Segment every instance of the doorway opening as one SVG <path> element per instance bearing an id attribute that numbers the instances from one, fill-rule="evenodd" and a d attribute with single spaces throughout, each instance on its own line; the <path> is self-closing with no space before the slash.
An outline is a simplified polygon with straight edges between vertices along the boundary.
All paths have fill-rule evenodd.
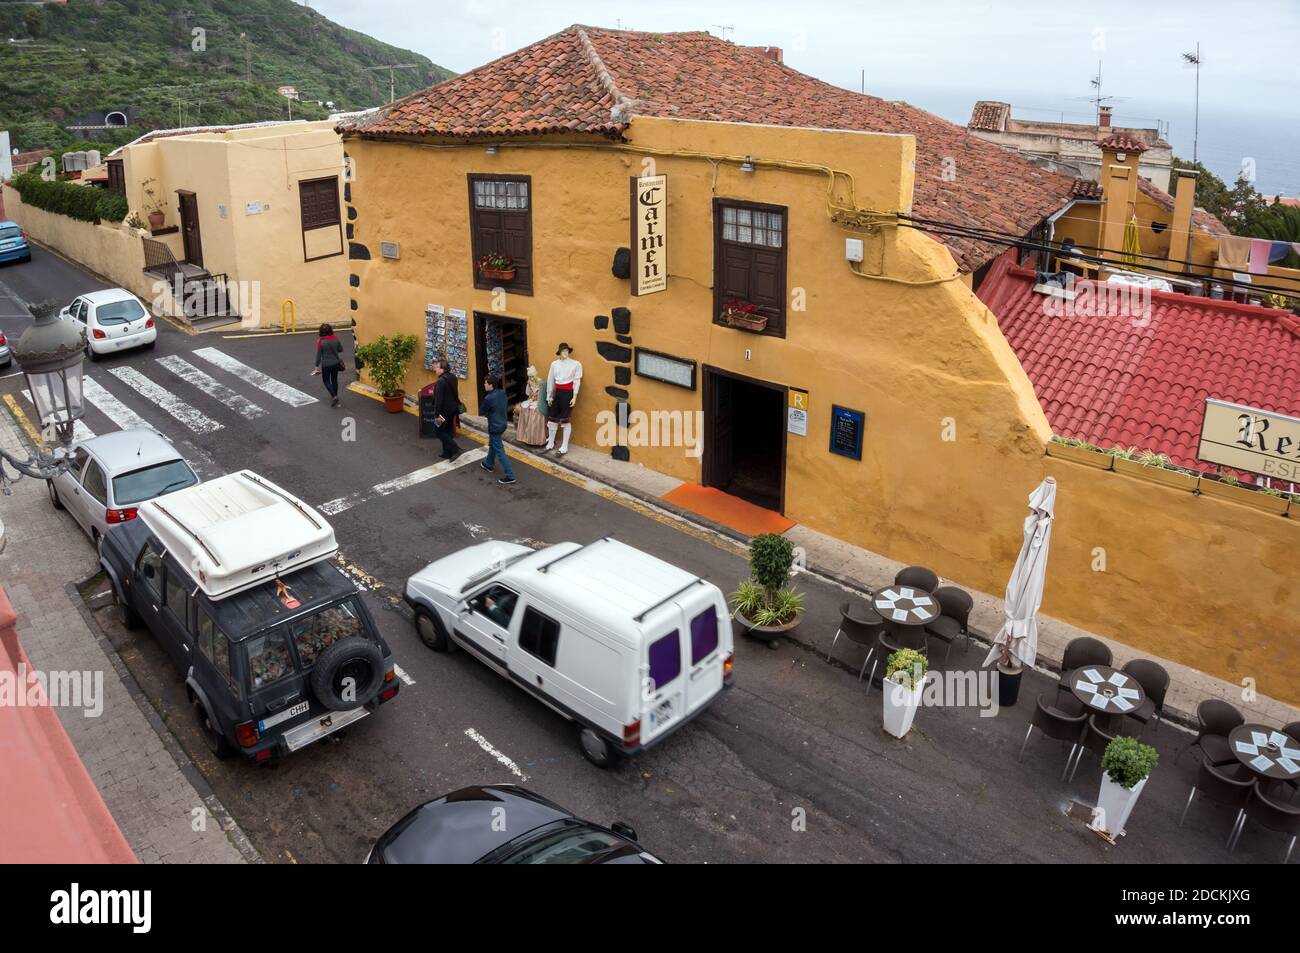
<path id="1" fill-rule="evenodd" d="M 783 512 L 786 439 L 786 412 L 787 390 L 784 386 L 737 375 L 706 366 L 704 372 L 705 439 L 703 461 L 703 483 L 766 509 Z"/>
<path id="2" fill-rule="evenodd" d="M 521 404 L 526 398 L 528 360 L 526 322 L 522 319 L 504 317 L 475 311 L 475 340 L 477 359 L 476 391 L 480 403 L 484 396 L 483 378 L 489 375 L 502 378 L 509 405 Z"/>
<path id="3" fill-rule="evenodd" d="M 203 259 L 197 200 L 195 192 L 184 190 L 177 190 L 179 207 L 180 227 L 183 245 L 185 261 L 198 267 L 203 268 Z"/>

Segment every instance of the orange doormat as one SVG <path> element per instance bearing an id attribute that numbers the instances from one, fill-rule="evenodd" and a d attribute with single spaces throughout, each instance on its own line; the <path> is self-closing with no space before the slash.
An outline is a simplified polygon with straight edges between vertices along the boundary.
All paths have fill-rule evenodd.
<path id="1" fill-rule="evenodd" d="M 661 498 L 667 502 L 749 536 L 767 533 L 781 534 L 794 526 L 795 522 L 776 512 L 758 506 L 714 488 L 684 482 Z"/>

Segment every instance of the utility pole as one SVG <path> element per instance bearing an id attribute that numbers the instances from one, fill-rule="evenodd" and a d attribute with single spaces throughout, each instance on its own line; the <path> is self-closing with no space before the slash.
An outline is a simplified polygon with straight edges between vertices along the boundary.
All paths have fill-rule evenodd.
<path id="1" fill-rule="evenodd" d="M 376 70 L 388 70 L 390 74 L 390 103 L 395 101 L 395 70 L 400 69 L 420 69 L 420 64 L 393 64 L 395 65 L 369 67 L 363 68 L 369 71 Z"/>
<path id="2" fill-rule="evenodd" d="M 1193 164 L 1197 163 L 1199 128 L 1199 72 L 1202 61 L 1199 40 L 1194 52 L 1184 52 L 1182 56 L 1186 64 L 1194 66 L 1196 75 L 1195 82 L 1194 132 Z"/>

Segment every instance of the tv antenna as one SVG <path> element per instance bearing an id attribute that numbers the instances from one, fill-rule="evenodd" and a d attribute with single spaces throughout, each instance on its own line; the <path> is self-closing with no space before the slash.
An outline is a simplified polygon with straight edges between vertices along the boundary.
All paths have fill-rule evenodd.
<path id="1" fill-rule="evenodd" d="M 390 103 L 395 101 L 395 71 L 399 69 L 421 69 L 420 64 L 392 64 L 394 65 L 367 67 L 362 69 L 370 71 L 381 70 L 388 70 L 390 74 Z"/>
<path id="2" fill-rule="evenodd" d="M 735 29 L 735 25 L 711 24 L 711 26 L 721 31 L 723 35 L 722 38 L 725 40 L 730 40 L 730 34 L 734 33 Z"/>
<path id="3" fill-rule="evenodd" d="M 1194 66 L 1196 75 L 1195 90 L 1194 137 L 1193 164 L 1197 163 L 1197 157 L 1199 126 L 1199 75 L 1202 59 L 1199 41 L 1198 41 L 1194 52 L 1185 52 L 1181 55 L 1186 65 Z"/>

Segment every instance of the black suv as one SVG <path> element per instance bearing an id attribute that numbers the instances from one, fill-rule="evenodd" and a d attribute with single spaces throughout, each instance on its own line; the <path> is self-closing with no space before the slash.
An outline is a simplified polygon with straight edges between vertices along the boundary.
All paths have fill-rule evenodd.
<path id="1" fill-rule="evenodd" d="M 148 625 L 185 677 L 188 694 L 206 742 L 216 756 L 223 759 L 239 752 L 259 762 L 300 749 L 366 716 L 399 692 L 391 651 L 377 631 L 354 583 L 327 561 L 318 562 L 220 599 L 209 599 L 141 519 L 114 526 L 104 537 L 100 564 L 110 578 L 121 621 L 128 629 Z"/>

